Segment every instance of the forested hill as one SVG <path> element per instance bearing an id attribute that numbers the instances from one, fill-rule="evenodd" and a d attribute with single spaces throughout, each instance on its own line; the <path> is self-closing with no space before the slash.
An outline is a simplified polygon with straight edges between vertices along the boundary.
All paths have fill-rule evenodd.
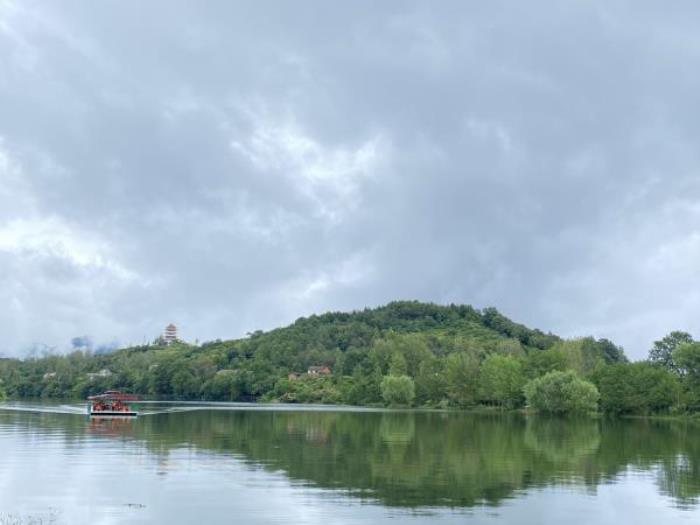
<path id="1" fill-rule="evenodd" d="M 119 389 L 159 398 L 225 400 L 279 400 L 291 402 L 324 402 L 368 405 L 394 401 L 412 405 L 471 406 L 480 403 L 519 406 L 523 401 L 522 387 L 525 381 L 555 370 L 572 370 L 585 377 L 601 366 L 626 360 L 621 348 L 608 341 L 585 338 L 565 341 L 554 335 L 513 322 L 493 308 L 479 310 L 469 306 L 445 306 L 405 301 L 349 313 L 329 313 L 302 318 L 286 327 L 265 332 L 259 331 L 244 339 L 208 342 L 197 346 L 180 341 L 167 346 L 159 339 L 148 345 L 120 349 L 106 355 L 82 351 L 31 359 L 0 361 L 0 387 L 13 397 L 82 397 L 109 389 Z M 310 367 L 321 367 L 317 375 L 307 373 Z M 487 385 L 492 375 L 496 383 Z"/>

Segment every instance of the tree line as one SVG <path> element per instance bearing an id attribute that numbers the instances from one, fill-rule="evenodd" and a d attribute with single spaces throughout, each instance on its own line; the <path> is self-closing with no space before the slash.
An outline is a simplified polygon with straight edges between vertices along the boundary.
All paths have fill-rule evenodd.
<path id="1" fill-rule="evenodd" d="M 484 406 L 515 410 L 526 406 L 544 412 L 563 413 L 600 411 L 615 414 L 646 414 L 692 412 L 700 409 L 700 345 L 686 332 L 674 332 L 654 343 L 647 361 L 630 363 L 621 348 L 608 340 L 589 337 L 568 340 L 513 322 L 492 307 L 480 310 L 464 305 L 444 306 L 403 300 L 377 308 L 347 313 L 337 312 L 303 318 L 286 327 L 264 332 L 258 331 L 242 339 L 226 341 L 217 340 L 194 346 L 180 341 L 167 346 L 161 341 L 99 354 L 86 350 L 27 359 L 0 361 L 0 386 L 12 397 L 79 398 L 108 389 L 118 389 L 156 398 L 231 401 L 278 401 L 294 403 L 332 403 L 373 406 L 380 405 L 470 408 Z M 307 375 L 309 366 L 329 366 L 329 375 Z"/>

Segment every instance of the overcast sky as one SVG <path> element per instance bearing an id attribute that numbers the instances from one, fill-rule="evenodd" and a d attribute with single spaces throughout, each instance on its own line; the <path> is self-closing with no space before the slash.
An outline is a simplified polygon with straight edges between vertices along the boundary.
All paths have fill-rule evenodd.
<path id="1" fill-rule="evenodd" d="M 96 344 L 129 343 L 155 338 L 167 322 L 176 322 L 185 340 L 227 338 L 282 325 L 307 314 L 376 306 L 398 298 L 492 306 L 518 321 L 569 337 L 588 335 L 612 338 L 633 358 L 644 357 L 652 341 L 676 328 L 700 335 L 700 7 L 695 1 L 669 3 L 607 0 L 578 2 L 251 1 L 47 2 L 0 0 L 0 354 L 17 355 L 36 345 L 69 349 L 72 336 L 89 335 Z"/>

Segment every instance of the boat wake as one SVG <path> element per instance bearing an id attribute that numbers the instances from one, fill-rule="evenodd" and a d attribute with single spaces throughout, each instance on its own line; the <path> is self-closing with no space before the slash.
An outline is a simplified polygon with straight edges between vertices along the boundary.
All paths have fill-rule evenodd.
<path id="1" fill-rule="evenodd" d="M 159 407 L 154 407 L 150 409 L 143 407 L 139 413 L 140 416 L 156 415 L 173 413 L 186 412 L 201 410 L 206 407 L 194 406 L 172 406 L 167 408 Z"/>
<path id="2" fill-rule="evenodd" d="M 85 410 L 84 406 L 70 405 L 61 405 L 49 406 L 37 404 L 38 405 L 30 405 L 23 403 L 20 405 L 9 402 L 0 403 L 0 411 L 26 412 L 41 413 L 68 414 L 85 415 Z"/>
<path id="3" fill-rule="evenodd" d="M 31 404 L 24 402 L 12 403 L 14 402 L 0 402 L 0 413 L 4 412 L 23 412 L 34 413 L 57 414 L 80 415 L 86 415 L 86 406 L 82 402 L 74 405 L 68 404 L 53 405 Z M 139 411 L 139 416 L 145 416 L 201 410 L 207 408 L 206 406 L 184 405 L 170 405 L 164 406 L 159 402 L 143 402 Z"/>

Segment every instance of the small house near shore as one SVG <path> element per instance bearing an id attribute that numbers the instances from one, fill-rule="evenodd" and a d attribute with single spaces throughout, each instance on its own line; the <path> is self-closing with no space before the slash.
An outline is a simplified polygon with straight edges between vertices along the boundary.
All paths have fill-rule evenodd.
<path id="1" fill-rule="evenodd" d="M 332 370 L 326 365 L 322 365 L 320 366 L 310 366 L 307 371 L 307 375 L 311 376 L 330 375 Z"/>

